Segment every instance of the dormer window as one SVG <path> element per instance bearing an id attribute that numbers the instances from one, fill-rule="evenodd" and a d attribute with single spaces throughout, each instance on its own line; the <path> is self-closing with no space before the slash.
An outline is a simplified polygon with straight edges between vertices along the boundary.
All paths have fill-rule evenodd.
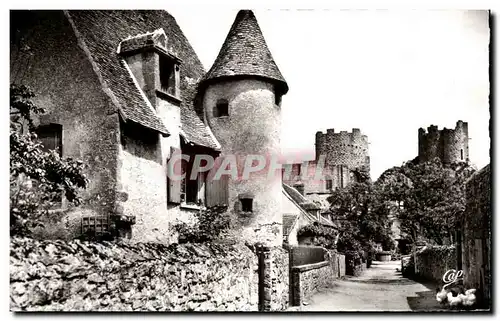
<path id="1" fill-rule="evenodd" d="M 219 99 L 216 104 L 213 111 L 214 117 L 218 117 L 229 116 L 229 105 L 227 100 L 225 99 Z"/>
<path id="2" fill-rule="evenodd" d="M 179 70 L 179 66 L 175 64 L 172 60 L 167 57 L 160 55 L 159 57 L 159 61 L 160 87 L 163 92 L 175 97 L 177 97 L 177 93 L 176 74 Z"/>
<path id="3" fill-rule="evenodd" d="M 180 105 L 180 65 L 182 61 L 168 46 L 168 40 L 162 28 L 153 32 L 137 35 L 123 40 L 119 45 L 118 52 L 125 60 L 131 72 L 136 79 L 140 88 L 151 102 L 155 101 L 157 96 Z"/>

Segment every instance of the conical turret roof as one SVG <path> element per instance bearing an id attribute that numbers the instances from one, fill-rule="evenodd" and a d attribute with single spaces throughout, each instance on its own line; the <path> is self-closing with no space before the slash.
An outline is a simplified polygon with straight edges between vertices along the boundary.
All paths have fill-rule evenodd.
<path id="1" fill-rule="evenodd" d="M 284 94 L 288 91 L 288 86 L 275 62 L 268 48 L 254 13 L 250 10 L 240 10 L 213 65 L 203 79 L 206 81 L 233 76 L 254 76 L 266 78 L 277 83 Z"/>

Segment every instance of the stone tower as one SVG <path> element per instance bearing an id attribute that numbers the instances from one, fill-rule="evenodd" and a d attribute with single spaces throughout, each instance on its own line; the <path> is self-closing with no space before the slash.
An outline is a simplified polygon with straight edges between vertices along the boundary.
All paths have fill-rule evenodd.
<path id="1" fill-rule="evenodd" d="M 419 162 L 425 162 L 437 157 L 444 163 L 469 162 L 468 131 L 468 123 L 460 120 L 456 123 L 455 129 L 448 129 L 438 130 L 438 127 L 434 125 L 428 127 L 427 132 L 422 128 L 419 129 L 418 134 L 418 142 L 419 146 L 418 155 Z"/>
<path id="2" fill-rule="evenodd" d="M 247 155 L 262 155 L 269 161 L 270 156 L 280 154 L 280 120 L 281 98 L 288 90 L 287 84 L 272 57 L 253 12 L 249 10 L 239 11 L 215 62 L 202 81 L 202 99 L 205 121 L 221 145 L 222 156 L 234 155 L 243 162 Z M 282 244 L 282 222 L 281 203 L 282 183 L 280 174 L 268 178 L 268 170 L 260 173 L 251 174 L 249 179 L 230 179 L 228 183 L 229 189 L 229 208 L 242 238 L 253 243 L 262 242 L 273 246 Z M 242 163 L 238 163 L 238 168 L 242 168 Z"/>
<path id="3" fill-rule="evenodd" d="M 365 167 L 369 172 L 370 168 L 370 162 L 368 144 L 368 139 L 366 135 L 362 135 L 361 131 L 357 128 L 353 128 L 352 132 L 342 131 L 336 134 L 334 129 L 327 129 L 327 133 L 317 132 L 315 140 L 316 158 L 317 161 L 322 154 L 325 158 L 325 166 L 335 166 L 342 165 L 346 166 L 351 170 L 362 167 Z"/>

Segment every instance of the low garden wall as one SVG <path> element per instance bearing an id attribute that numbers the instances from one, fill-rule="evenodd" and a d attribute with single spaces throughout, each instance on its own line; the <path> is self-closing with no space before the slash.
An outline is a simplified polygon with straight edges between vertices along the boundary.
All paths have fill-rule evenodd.
<path id="1" fill-rule="evenodd" d="M 341 278 L 345 276 L 346 274 L 345 255 L 341 254 L 336 251 L 330 250 L 329 249 L 327 253 L 328 257 L 327 259 L 330 263 L 330 264 L 334 278 Z"/>
<path id="2" fill-rule="evenodd" d="M 325 251 L 326 251 L 323 247 L 319 246 L 289 246 L 290 260 L 290 266 L 297 266 L 321 262 L 325 260 Z"/>
<path id="3" fill-rule="evenodd" d="M 187 244 L 166 246 L 159 244 L 96 243 L 76 241 L 39 241 L 15 238 L 11 240 L 10 271 L 10 310 L 15 311 L 216 311 L 257 311 L 259 307 L 259 280 L 257 255 L 245 245 L 197 244 Z M 288 260 L 286 250 L 275 248 L 270 250 L 272 291 L 267 295 L 272 309 L 281 310 L 288 307 L 288 266 L 281 265 Z"/>
<path id="4" fill-rule="evenodd" d="M 416 277 L 421 278 L 435 282 L 442 282 L 442 278 L 445 272 L 451 269 L 456 269 L 457 265 L 456 248 L 453 246 L 427 246 L 417 252 L 416 259 Z"/>
<path id="5" fill-rule="evenodd" d="M 286 310 L 289 305 L 289 252 L 281 247 L 276 247 L 271 249 L 272 264 L 271 273 L 271 298 L 270 311 L 279 311 Z"/>
<path id="6" fill-rule="evenodd" d="M 291 289 L 292 293 L 292 306 L 300 306 L 315 293 L 322 288 L 325 288 L 332 285 L 335 278 L 329 261 L 321 262 L 292 267 L 291 271 L 292 275 L 292 285 Z"/>

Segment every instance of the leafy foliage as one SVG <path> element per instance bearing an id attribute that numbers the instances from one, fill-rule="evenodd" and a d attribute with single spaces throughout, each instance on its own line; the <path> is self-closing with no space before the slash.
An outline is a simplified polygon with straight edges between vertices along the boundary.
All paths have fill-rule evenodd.
<path id="1" fill-rule="evenodd" d="M 344 253 L 353 252 L 365 252 L 365 255 L 372 256 L 375 250 L 375 243 L 383 243 L 386 249 L 391 250 L 393 246 L 393 242 L 391 236 L 388 204 L 380 198 L 380 192 L 372 183 L 369 179 L 362 179 L 349 185 L 347 188 L 334 191 L 328 199 L 331 205 L 330 209 L 339 223 L 339 239 L 337 245 L 338 251 Z M 361 173 L 357 177 L 370 177 Z"/>
<path id="2" fill-rule="evenodd" d="M 300 239 L 300 237 L 313 237 L 313 243 L 318 246 L 321 246 L 328 249 L 336 249 L 337 231 L 333 227 L 329 227 L 324 225 L 314 221 L 314 223 L 304 226 L 297 231 L 297 235 Z"/>
<path id="3" fill-rule="evenodd" d="M 10 230 L 13 235 L 26 235 L 31 233 L 35 227 L 42 225 L 44 218 L 49 218 L 49 210 L 61 202 L 61 198 L 63 194 L 70 204 L 79 205 L 81 201 L 78 195 L 79 190 L 87 187 L 88 181 L 83 172 L 84 164 L 80 161 L 69 158 L 62 159 L 56 151 L 45 152 L 34 131 L 35 127 L 32 115 L 45 113 L 44 109 L 35 105 L 32 101 L 34 94 L 27 86 L 11 84 L 10 91 L 10 113 L 11 117 L 10 128 Z"/>
<path id="4" fill-rule="evenodd" d="M 227 206 L 216 206 L 195 212 L 196 220 L 195 224 L 188 224 L 184 222 L 181 222 L 174 225 L 174 229 L 179 233 L 179 243 L 200 243 L 212 241 L 224 234 L 229 229 L 231 220 L 228 212 L 227 211 Z"/>
<path id="5" fill-rule="evenodd" d="M 401 223 L 400 228 L 408 237 L 413 242 L 422 237 L 432 240 L 438 244 L 443 244 L 445 238 L 449 238 L 461 223 L 465 209 L 465 181 L 475 172 L 474 168 L 465 163 L 444 165 L 438 158 L 425 163 L 409 162 L 400 167 L 394 167 L 383 173 L 375 184 L 381 192 L 381 196 L 385 201 L 393 204 L 392 210 L 397 216 Z"/>

